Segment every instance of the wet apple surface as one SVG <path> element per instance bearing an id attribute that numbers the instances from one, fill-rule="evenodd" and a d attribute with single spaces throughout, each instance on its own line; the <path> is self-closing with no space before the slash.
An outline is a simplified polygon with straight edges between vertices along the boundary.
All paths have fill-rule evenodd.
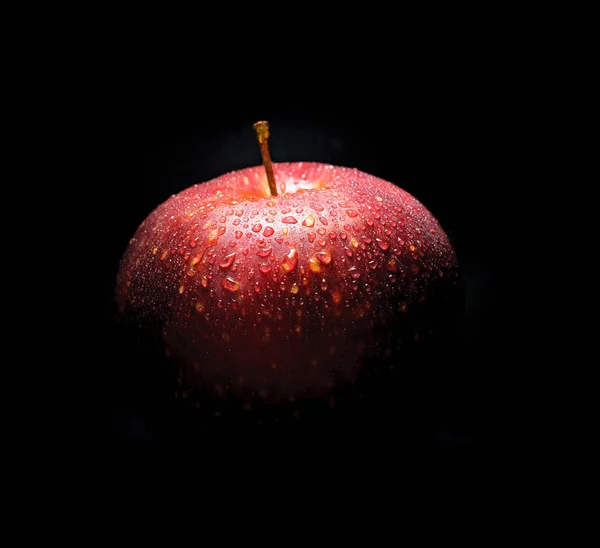
<path id="1" fill-rule="evenodd" d="M 293 401 L 299 398 L 329 397 L 337 387 L 353 382 L 369 368 L 402 368 L 406 348 L 449 328 L 460 293 L 457 256 L 446 234 L 432 214 L 413 196 L 389 182 L 354 169 L 316 163 L 273 163 L 278 193 L 272 197 L 263 165 L 236 171 L 186 189 L 157 207 L 139 227 L 125 252 L 118 275 L 116 294 L 120 313 L 132 323 L 157 332 L 178 367 L 178 395 L 192 398 L 195 391 L 234 396 L 244 402 L 257 398 L 269 401 Z"/>

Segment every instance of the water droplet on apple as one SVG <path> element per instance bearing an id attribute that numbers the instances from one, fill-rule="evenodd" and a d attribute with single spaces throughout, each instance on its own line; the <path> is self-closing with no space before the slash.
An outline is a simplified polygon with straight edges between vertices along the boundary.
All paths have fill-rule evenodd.
<path id="1" fill-rule="evenodd" d="M 282 219 L 283 224 L 284 223 L 289 224 L 295 224 L 298 222 L 296 218 L 292 216 L 287 216 Z"/>
<path id="2" fill-rule="evenodd" d="M 270 273 L 272 269 L 271 265 L 266 264 L 268 265 L 261 264 L 259 267 L 259 269 L 262 273 L 266 274 Z"/>
<path id="3" fill-rule="evenodd" d="M 353 279 L 357 279 L 360 278 L 361 274 L 360 271 L 358 271 L 356 267 L 351 267 L 349 270 L 349 272 L 351 276 Z"/>
<path id="4" fill-rule="evenodd" d="M 316 256 L 314 256 L 309 259 L 309 268 L 312 272 L 317 273 L 321 272 L 321 267 L 319 263 L 320 263 Z"/>
<path id="5" fill-rule="evenodd" d="M 262 225 L 259 223 L 253 226 L 251 230 L 256 233 L 260 232 L 262 229 Z"/>
<path id="6" fill-rule="evenodd" d="M 236 255 L 236 253 L 232 253 L 228 255 L 219 263 L 219 267 L 223 269 L 228 269 L 233 263 L 235 259 Z"/>
<path id="7" fill-rule="evenodd" d="M 227 278 L 223 278 L 221 284 L 223 288 L 229 291 L 234 292 L 238 291 L 240 288 L 240 283 L 236 280 L 230 277 L 225 277 Z"/>
<path id="8" fill-rule="evenodd" d="M 314 226 L 314 217 L 311 215 L 309 215 L 302 223 L 303 226 L 311 227 Z"/>
<path id="9" fill-rule="evenodd" d="M 266 227 L 263 233 L 263 234 L 265 237 L 269 237 L 273 235 L 274 233 L 274 229 L 271 227 Z"/>
<path id="10" fill-rule="evenodd" d="M 319 217 L 319 221 L 324 225 L 328 225 L 328 222 L 326 218 L 324 217 Z"/>
<path id="11" fill-rule="evenodd" d="M 272 249 L 270 246 L 269 248 L 258 250 L 260 251 L 256 252 L 256 255 L 260 257 L 267 257 L 271 254 L 272 250 Z"/>
<path id="12" fill-rule="evenodd" d="M 316 253 L 316 256 L 319 261 L 323 264 L 327 265 L 331 263 L 332 259 L 331 253 L 328 251 L 321 251 Z"/>
<path id="13" fill-rule="evenodd" d="M 296 268 L 298 260 L 297 254 L 297 250 L 293 247 L 288 254 L 283 258 L 281 265 L 285 272 L 291 272 Z"/>
<path id="14" fill-rule="evenodd" d="M 346 213 L 349 217 L 353 218 L 358 216 L 358 213 L 356 211 L 352 210 L 347 210 Z"/>
<path id="15" fill-rule="evenodd" d="M 308 239 L 310 243 L 313 243 L 316 237 L 317 236 L 313 233 L 311 233 L 308 235 Z"/>
<path id="16" fill-rule="evenodd" d="M 328 287 L 327 281 L 324 278 L 321 283 L 321 289 L 322 291 L 326 291 Z"/>
<path id="17" fill-rule="evenodd" d="M 218 235 L 220 236 L 224 234 L 226 230 L 226 227 L 220 226 L 222 227 L 219 227 L 218 231 Z"/>

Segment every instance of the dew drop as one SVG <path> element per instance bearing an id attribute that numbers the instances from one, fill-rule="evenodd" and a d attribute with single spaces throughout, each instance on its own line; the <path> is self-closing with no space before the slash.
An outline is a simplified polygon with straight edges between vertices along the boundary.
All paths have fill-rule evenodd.
<path id="1" fill-rule="evenodd" d="M 232 253 L 228 255 L 219 263 L 219 267 L 223 269 L 228 269 L 233 263 L 235 259 L 236 255 L 236 253 Z"/>
<path id="2" fill-rule="evenodd" d="M 282 219 L 282 221 L 283 223 L 288 224 L 295 224 L 298 222 L 296 218 L 292 216 L 287 216 Z"/>
<path id="3" fill-rule="evenodd" d="M 297 294 L 299 292 L 299 288 L 297 284 L 295 283 L 291 286 L 290 291 L 293 294 Z"/>
<path id="4" fill-rule="evenodd" d="M 208 237 L 207 242 L 207 246 L 212 246 L 216 245 L 217 239 L 218 239 L 217 230 L 211 230 Z M 224 231 L 225 231 L 225 227 L 221 227 Z"/>
<path id="5" fill-rule="evenodd" d="M 218 230 L 218 234 L 219 236 L 224 234 L 226 230 L 226 227 L 221 226 Z"/>
<path id="6" fill-rule="evenodd" d="M 314 217 L 311 215 L 309 215 L 302 223 L 303 226 L 312 227 L 314 226 Z"/>
<path id="7" fill-rule="evenodd" d="M 375 269 L 377 268 L 377 262 L 376 260 L 372 260 L 368 262 L 370 268 L 374 270 Z"/>
<path id="8" fill-rule="evenodd" d="M 281 265 L 285 272 L 289 272 L 295 269 L 297 265 L 298 259 L 297 255 L 297 250 L 293 247 L 288 254 L 284 258 Z"/>
<path id="9" fill-rule="evenodd" d="M 383 240 L 379 239 L 377 239 L 377 243 L 379 247 L 381 250 L 386 251 L 389 247 L 389 243 Z"/>
<path id="10" fill-rule="evenodd" d="M 337 238 L 337 234 L 335 232 L 331 232 L 329 235 L 330 239 L 335 240 Z"/>
<path id="11" fill-rule="evenodd" d="M 225 277 L 227 278 L 223 278 L 221 284 L 223 288 L 229 291 L 234 292 L 239 290 L 240 288 L 240 283 L 236 280 L 230 277 Z"/>
<path id="12" fill-rule="evenodd" d="M 323 279 L 321 283 L 321 289 L 322 291 L 326 291 L 328 287 L 328 285 L 325 279 Z"/>
<path id="13" fill-rule="evenodd" d="M 318 204 L 314 205 L 313 204 L 313 209 L 320 212 L 324 210 L 324 207 L 322 205 Z"/>
<path id="14" fill-rule="evenodd" d="M 271 265 L 266 264 L 268 265 L 261 264 L 259 267 L 259 269 L 262 273 L 267 274 L 272 270 L 272 269 Z"/>
<path id="15" fill-rule="evenodd" d="M 275 241 L 280 244 L 283 243 L 283 238 L 281 237 L 277 237 L 276 236 Z"/>
<path id="16" fill-rule="evenodd" d="M 358 271 L 356 267 L 352 267 L 349 269 L 350 275 L 353 279 L 356 279 L 360 278 L 361 274 L 360 271 Z"/>
<path id="17" fill-rule="evenodd" d="M 254 225 L 251 230 L 256 233 L 260 232 L 262 229 L 262 225 L 259 223 L 258 223 Z"/>
<path id="18" fill-rule="evenodd" d="M 346 212 L 349 217 L 353 218 L 358 216 L 358 213 L 356 211 L 352 210 L 347 210 Z"/>
<path id="19" fill-rule="evenodd" d="M 271 254 L 272 250 L 272 249 L 270 246 L 269 248 L 258 250 L 260 251 L 256 252 L 256 255 L 260 257 L 267 257 Z"/>
<path id="20" fill-rule="evenodd" d="M 325 230 L 324 228 L 319 228 L 317 231 L 318 234 L 320 235 L 324 235 L 326 231 Z"/>
<path id="21" fill-rule="evenodd" d="M 332 259 L 331 253 L 328 251 L 321 251 L 316 253 L 316 256 L 319 261 L 323 264 L 327 265 L 331 263 Z"/>
<path id="22" fill-rule="evenodd" d="M 316 273 L 320 273 L 321 272 L 321 268 L 320 263 L 316 256 L 314 256 L 309 259 L 309 268 L 312 272 Z"/>
<path id="23" fill-rule="evenodd" d="M 328 222 L 326 218 L 324 217 L 319 217 L 319 221 L 324 225 L 328 225 Z"/>
<path id="24" fill-rule="evenodd" d="M 308 235 L 308 239 L 310 243 L 313 243 L 316 237 L 317 236 L 313 233 L 312 233 Z"/>
<path id="25" fill-rule="evenodd" d="M 200 313 L 204 311 L 204 307 L 205 308 L 203 303 L 199 301 L 197 301 L 195 305 L 195 307 L 196 311 Z"/>
<path id="26" fill-rule="evenodd" d="M 263 234 L 265 237 L 269 237 L 273 235 L 274 233 L 274 229 L 271 227 L 266 227 L 263 233 Z"/>

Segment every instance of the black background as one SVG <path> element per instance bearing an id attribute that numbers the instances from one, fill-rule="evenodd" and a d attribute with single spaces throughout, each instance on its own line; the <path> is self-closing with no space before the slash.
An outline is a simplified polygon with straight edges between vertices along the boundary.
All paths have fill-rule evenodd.
<path id="1" fill-rule="evenodd" d="M 467 60 L 449 55 L 424 64 L 420 56 L 409 70 L 406 64 L 356 64 L 317 58 L 300 63 L 289 61 L 290 70 L 271 68 L 257 54 L 239 69 L 200 57 L 195 64 L 174 57 L 155 65 L 153 59 L 119 60 L 98 78 L 97 102 L 85 109 L 83 120 L 86 157 L 93 170 L 88 210 L 100 220 L 89 228 L 95 251 L 90 271 L 95 289 L 90 296 L 95 312 L 89 322 L 70 319 L 74 332 L 84 334 L 73 343 L 74 354 L 86 357 L 85 388 L 68 425 L 71 437 L 116 442 L 157 439 L 144 418 L 138 387 L 133 386 L 131 372 L 122 372 L 123 341 L 115 326 L 113 293 L 119 260 L 139 224 L 161 201 L 195 183 L 205 181 L 226 172 L 261 163 L 252 124 L 262 118 L 271 123 L 271 154 L 274 161 L 318 161 L 354 167 L 393 182 L 416 196 L 438 219 L 455 246 L 465 279 L 466 330 L 463 359 L 473 373 L 468 381 L 469 417 L 431 431 L 427 445 L 471 451 L 491 444 L 513 443 L 517 400 L 515 376 L 518 368 L 507 351 L 507 341 L 516 337 L 517 324 L 508 322 L 514 297 L 503 273 L 507 248 L 515 244 L 507 234 L 506 223 L 525 184 L 517 169 L 523 125 L 518 115 L 522 110 L 516 75 L 505 75 L 490 52 L 471 52 Z"/>

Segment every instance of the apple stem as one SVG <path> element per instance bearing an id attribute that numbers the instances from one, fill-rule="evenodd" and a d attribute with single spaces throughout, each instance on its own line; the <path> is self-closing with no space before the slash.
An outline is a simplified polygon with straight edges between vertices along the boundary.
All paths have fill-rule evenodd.
<path id="1" fill-rule="evenodd" d="M 269 125 L 267 121 L 258 121 L 253 126 L 256 131 L 260 148 L 269 186 L 270 192 L 272 196 L 277 196 L 277 191 L 274 173 L 268 145 L 269 134 Z"/>

